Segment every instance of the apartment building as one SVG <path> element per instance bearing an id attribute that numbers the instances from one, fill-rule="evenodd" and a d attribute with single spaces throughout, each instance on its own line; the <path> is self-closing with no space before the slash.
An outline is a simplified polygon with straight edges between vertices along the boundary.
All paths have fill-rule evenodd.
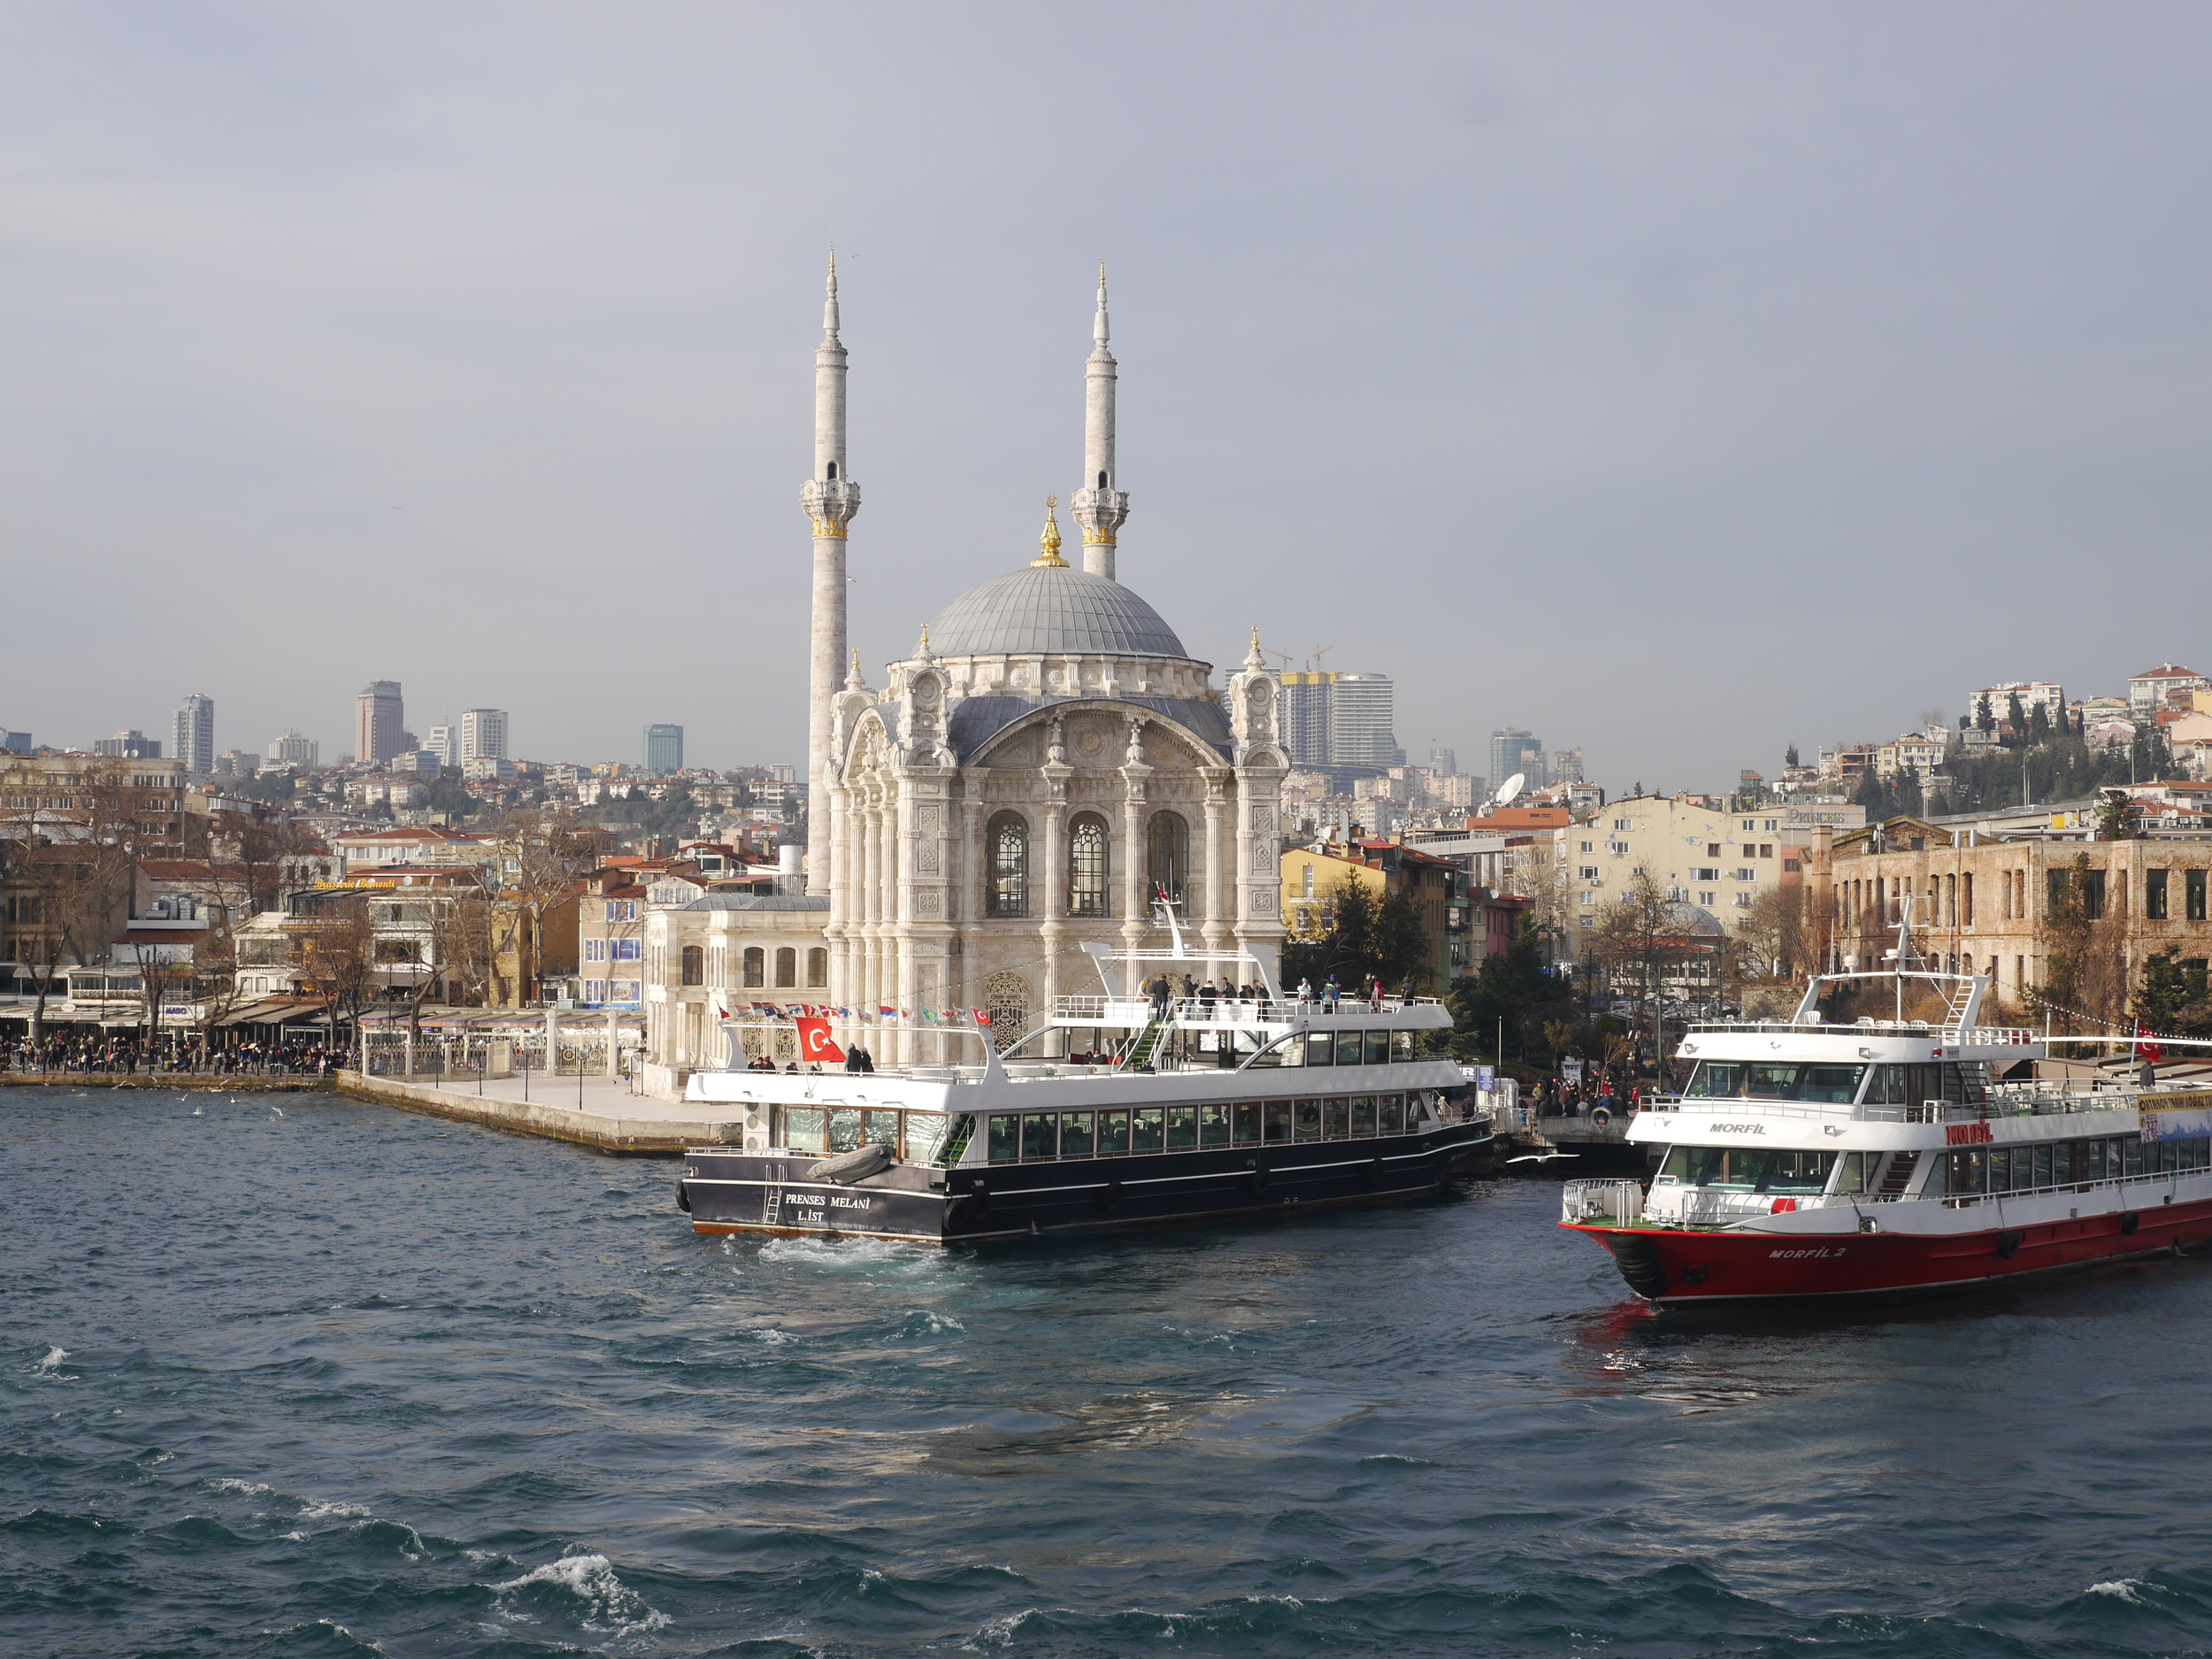
<path id="1" fill-rule="evenodd" d="M 1801 884 L 1812 830 L 1794 824 L 1778 808 L 1733 813 L 1674 797 L 1632 797 L 1609 803 L 1594 820 L 1569 825 L 1555 832 L 1555 902 L 1571 954 L 1576 955 L 1601 926 L 1607 904 L 1618 902 L 1647 872 L 1668 899 L 1695 906 L 1728 926 L 1753 907 L 1761 893 Z"/>

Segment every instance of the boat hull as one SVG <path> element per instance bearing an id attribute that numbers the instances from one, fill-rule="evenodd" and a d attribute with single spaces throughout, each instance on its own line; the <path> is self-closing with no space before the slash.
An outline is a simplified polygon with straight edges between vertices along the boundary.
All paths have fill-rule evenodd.
<path id="1" fill-rule="evenodd" d="M 1974 1231 L 1929 1234 L 1892 1231 L 1855 1233 L 1797 1233 L 1561 1222 L 1563 1228 L 1586 1234 L 1609 1251 L 1632 1292 L 1652 1302 L 1882 1294 L 1972 1286 L 2027 1274 L 2177 1252 L 2212 1242 L 2212 1198 Z"/>
<path id="2" fill-rule="evenodd" d="M 934 1243 L 1163 1224 L 1279 1217 L 1309 1209 L 1405 1200 L 1429 1193 L 1487 1157 L 1494 1139 L 1487 1125 L 1461 1125 L 1419 1134 L 1364 1141 L 1208 1149 L 1136 1156 L 942 1170 L 902 1164 L 850 1185 L 806 1180 L 812 1156 L 697 1148 L 688 1154 L 678 1198 L 697 1233 L 870 1237 Z"/>

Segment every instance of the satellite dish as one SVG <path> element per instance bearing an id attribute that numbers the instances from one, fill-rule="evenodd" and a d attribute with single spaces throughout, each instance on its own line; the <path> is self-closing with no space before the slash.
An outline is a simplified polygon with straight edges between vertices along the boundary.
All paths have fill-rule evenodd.
<path id="1" fill-rule="evenodd" d="M 1525 786 L 1525 773 L 1517 772 L 1499 787 L 1494 798 L 1494 805 L 1502 807 L 1508 804 L 1520 795 Z"/>

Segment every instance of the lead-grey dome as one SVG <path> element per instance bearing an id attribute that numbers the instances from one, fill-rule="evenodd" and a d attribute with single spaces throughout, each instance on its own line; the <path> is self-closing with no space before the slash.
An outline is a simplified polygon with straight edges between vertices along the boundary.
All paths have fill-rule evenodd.
<path id="1" fill-rule="evenodd" d="M 931 651 L 941 657 L 1025 655 L 1125 656 L 1188 660 L 1188 654 L 1172 630 L 1142 598 L 1117 582 L 1067 566 L 1031 565 L 988 580 L 957 598 L 928 625 Z"/>

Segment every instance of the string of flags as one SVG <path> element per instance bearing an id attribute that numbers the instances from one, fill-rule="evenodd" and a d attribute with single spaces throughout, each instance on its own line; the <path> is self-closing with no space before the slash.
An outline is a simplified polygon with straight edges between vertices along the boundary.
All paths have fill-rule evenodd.
<path id="1" fill-rule="evenodd" d="M 754 1002 L 717 1008 L 720 1019 L 794 1020 L 807 1018 L 872 1025 L 883 1022 L 918 1023 L 926 1025 L 963 1026 L 972 1022 L 976 1025 L 988 1027 L 992 1022 L 987 1010 L 978 1008 L 954 1008 L 909 1010 L 881 1004 L 872 1010 L 831 1005 L 785 1004 Z"/>

